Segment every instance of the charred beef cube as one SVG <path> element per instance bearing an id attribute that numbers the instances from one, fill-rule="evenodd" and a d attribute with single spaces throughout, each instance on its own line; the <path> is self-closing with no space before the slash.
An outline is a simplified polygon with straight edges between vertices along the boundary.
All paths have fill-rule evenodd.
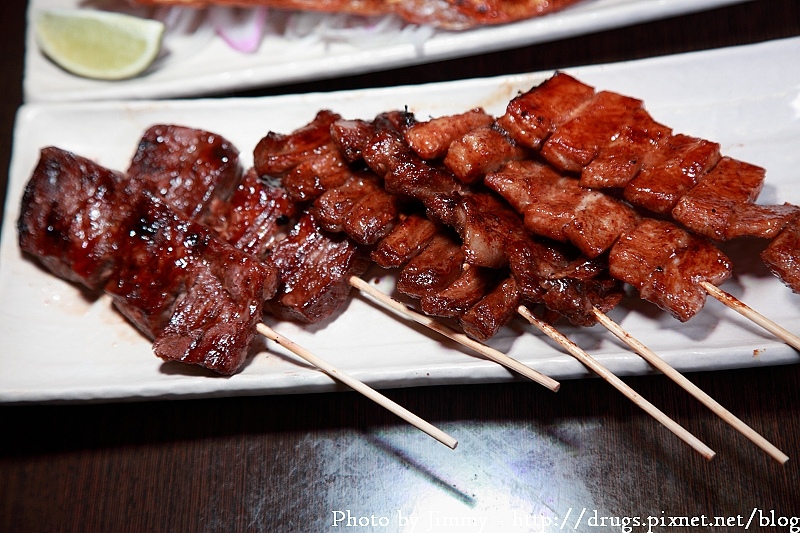
<path id="1" fill-rule="evenodd" d="M 141 180 L 150 184 L 155 194 L 165 199 L 171 207 L 190 219 L 196 219 L 213 198 L 227 199 L 241 177 L 242 169 L 239 163 L 239 152 L 229 141 L 219 135 L 201 130 L 172 125 L 156 125 L 148 129 L 142 137 L 128 170 L 130 180 Z"/>
<path id="2" fill-rule="evenodd" d="M 169 321 L 154 342 L 155 354 L 165 360 L 172 360 L 198 365 L 224 375 L 231 375 L 240 369 L 246 359 L 256 333 L 255 327 L 262 319 L 263 303 L 275 293 L 278 275 L 274 269 L 216 240 L 212 240 L 204 252 L 203 260 L 195 265 L 187 282 L 185 293 L 175 306 Z"/>
<path id="3" fill-rule="evenodd" d="M 124 177 L 87 159 L 54 147 L 42 149 L 39 161 L 25 189 L 21 204 L 21 212 L 18 222 L 18 237 L 21 250 L 35 257 L 57 276 L 80 284 L 93 291 L 100 290 L 113 271 L 116 261 L 118 233 L 117 226 L 127 216 L 128 202 L 120 198 L 119 192 L 124 186 Z"/>
<path id="4" fill-rule="evenodd" d="M 277 286 L 277 272 L 248 255 L 214 238 L 206 228 L 185 218 L 151 195 L 146 193 L 132 199 L 134 207 L 132 214 L 123 224 L 120 232 L 118 269 L 106 285 L 106 291 L 111 297 L 115 307 L 149 337 L 155 340 L 154 352 L 163 359 L 197 364 L 222 374 L 232 374 L 240 367 L 247 355 L 261 317 L 263 302 L 274 294 Z"/>
<path id="5" fill-rule="evenodd" d="M 350 290 L 349 277 L 363 275 L 368 265 L 368 259 L 362 249 L 344 234 L 329 234 L 322 229 L 311 214 L 305 214 L 296 224 L 285 239 L 280 242 L 267 260 L 280 271 L 280 283 L 277 296 L 265 304 L 267 310 L 278 318 L 308 323 L 318 322 L 328 317 L 340 307 L 348 297 Z"/>

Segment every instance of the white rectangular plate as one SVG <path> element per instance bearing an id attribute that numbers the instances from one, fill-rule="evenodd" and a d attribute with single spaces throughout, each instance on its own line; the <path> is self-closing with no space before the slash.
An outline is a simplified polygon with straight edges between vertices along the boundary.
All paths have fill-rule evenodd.
<path id="1" fill-rule="evenodd" d="M 310 121 L 318 110 L 328 108 L 348 117 L 369 119 L 383 111 L 406 107 L 422 119 L 483 106 L 492 113 L 501 115 L 509 98 L 550 76 L 552 72 L 423 86 L 249 99 L 26 104 L 18 114 L 0 255 L 0 401 L 72 401 L 325 391 L 337 388 L 330 379 L 269 343 L 233 378 L 212 377 L 197 369 L 176 363 L 164 364 L 152 354 L 149 343 L 112 310 L 106 297 L 90 302 L 74 287 L 54 277 L 20 254 L 15 233 L 21 195 L 42 147 L 54 145 L 91 158 L 110 168 L 125 170 L 142 132 L 153 123 L 175 123 L 214 131 L 236 143 L 248 165 L 254 145 L 267 131 L 288 132 Z M 751 46 L 568 71 L 596 87 L 642 98 L 655 119 L 681 132 L 721 142 L 723 153 L 767 168 L 767 184 L 760 200 L 765 203 L 800 202 L 797 170 L 800 166 L 800 71 L 796 67 L 800 38 Z M 378 388 L 499 381 L 521 378 L 385 311 L 367 299 L 356 295 L 335 319 L 311 327 L 285 323 L 273 324 L 278 331 L 358 378 Z M 680 370 L 691 371 L 797 363 L 799 354 L 714 300 L 684 325 L 651 306 L 631 297 L 611 313 L 613 319 Z M 722 287 L 791 330 L 800 330 L 800 298 L 767 273 L 756 255 L 761 244 L 747 240 L 724 247 L 736 264 L 734 278 Z M 519 319 L 490 341 L 495 347 L 557 379 L 585 377 L 588 371 Z M 652 370 L 599 326 L 582 329 L 563 326 L 562 330 L 609 368 L 620 375 L 645 374 Z M 392 275 L 384 273 L 379 285 L 391 291 Z"/>
<path id="2" fill-rule="evenodd" d="M 107 82 L 79 78 L 63 71 L 43 57 L 36 44 L 32 32 L 28 32 L 24 87 L 25 101 L 66 101 L 108 99 L 131 99 L 196 96 L 362 73 L 460 57 L 523 46 L 739 3 L 746 0 L 585 0 L 584 2 L 553 14 L 503 26 L 480 28 L 459 32 L 438 32 L 421 46 L 402 36 L 354 44 L 301 41 L 280 36 L 268 37 L 256 53 L 247 54 L 235 52 L 219 38 L 211 39 L 189 55 L 183 50 L 187 47 L 179 40 L 175 46 L 179 52 L 162 60 L 147 74 L 127 81 Z M 42 7 L 59 6 L 73 7 L 81 4 L 81 0 L 30 0 L 29 15 Z"/>

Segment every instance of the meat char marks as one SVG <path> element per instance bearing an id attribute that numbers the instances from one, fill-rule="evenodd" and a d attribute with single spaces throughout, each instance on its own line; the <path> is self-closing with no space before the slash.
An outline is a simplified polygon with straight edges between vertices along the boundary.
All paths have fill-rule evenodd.
<path id="1" fill-rule="evenodd" d="M 340 164 L 341 158 L 331 157 L 329 124 L 337 115 L 321 112 L 311 125 L 288 136 L 269 134 L 259 144 L 254 155 L 257 165 L 246 172 L 228 196 L 213 195 L 196 217 L 219 238 L 260 260 L 277 271 L 279 279 L 276 293 L 264 305 L 264 309 L 279 318 L 310 323 L 318 322 L 332 315 L 345 302 L 350 289 L 348 280 L 351 275 L 362 275 L 367 265 L 364 253 L 356 243 L 342 235 L 325 232 L 312 214 L 302 214 L 299 198 L 313 197 L 321 192 L 320 183 L 326 183 L 318 175 L 337 176 L 337 183 L 351 174 Z M 169 158 L 159 144 L 142 141 L 136 157 L 157 161 L 162 172 L 180 176 L 186 172 L 183 161 L 192 159 L 192 148 L 169 150 Z M 177 145 L 172 135 L 191 136 L 182 127 L 158 126 L 162 143 L 171 146 Z M 135 158 L 129 170 L 130 178 L 151 181 L 149 173 L 140 173 Z M 196 194 L 194 181 L 177 179 L 175 189 L 187 187 L 186 196 Z M 291 189 L 279 186 L 275 180 L 280 177 L 290 181 Z M 207 138 L 215 135 L 193 129 L 195 137 Z M 259 176 L 260 171 L 271 172 L 278 176 Z M 231 158 L 227 156 L 219 159 L 219 167 Z"/>
<path id="2" fill-rule="evenodd" d="M 143 182 L 127 180 L 122 174 L 105 169 L 89 160 L 56 148 L 45 148 L 26 188 L 18 228 L 20 248 L 35 257 L 56 275 L 78 283 L 92 291 L 106 290 L 116 307 L 154 342 L 154 350 L 161 359 L 195 363 L 225 375 L 236 373 L 247 356 L 264 301 L 273 295 L 277 284 L 276 271 L 213 237 L 207 229 L 179 214 L 155 195 Z"/>

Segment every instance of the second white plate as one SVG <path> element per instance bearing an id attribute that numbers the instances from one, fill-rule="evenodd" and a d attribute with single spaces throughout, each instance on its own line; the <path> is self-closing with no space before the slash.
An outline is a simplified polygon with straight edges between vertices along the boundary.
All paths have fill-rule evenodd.
<path id="1" fill-rule="evenodd" d="M 69 75 L 41 55 L 31 31 L 28 35 L 24 85 L 24 101 L 62 101 L 155 98 L 197 96 L 369 72 L 501 50 L 542 42 L 739 3 L 746 0 L 585 0 L 579 4 L 553 14 L 503 26 L 481 28 L 460 32 L 438 32 L 421 45 L 399 35 L 389 40 L 365 40 L 358 45 L 293 39 L 280 36 L 268 37 L 256 53 L 247 54 L 234 51 L 219 38 L 213 38 L 191 53 L 185 53 L 186 45 L 179 45 L 180 52 L 159 62 L 151 72 L 132 80 L 113 82 L 96 81 Z M 82 0 L 30 0 L 29 15 L 40 8 L 54 6 L 76 7 Z"/>

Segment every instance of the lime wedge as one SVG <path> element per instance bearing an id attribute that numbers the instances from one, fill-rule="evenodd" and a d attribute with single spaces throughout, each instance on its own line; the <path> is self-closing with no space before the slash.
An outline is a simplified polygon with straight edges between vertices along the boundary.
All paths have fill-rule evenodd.
<path id="1" fill-rule="evenodd" d="M 49 9 L 37 12 L 34 23 L 35 34 L 42 52 L 58 65 L 69 72 L 84 77 L 106 80 L 119 80 L 133 77 L 141 73 L 151 65 L 160 51 L 165 25 L 158 21 L 117 13 L 86 9 Z"/>

